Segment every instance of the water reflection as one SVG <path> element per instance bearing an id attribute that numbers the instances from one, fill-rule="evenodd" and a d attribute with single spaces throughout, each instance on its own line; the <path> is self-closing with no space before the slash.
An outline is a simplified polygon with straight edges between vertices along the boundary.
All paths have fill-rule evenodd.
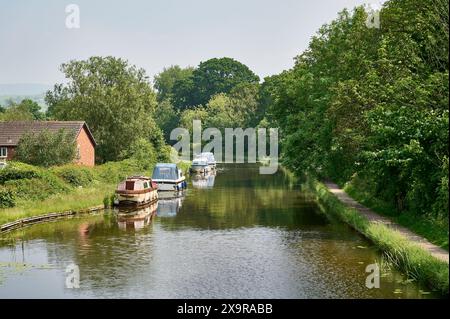
<path id="1" fill-rule="evenodd" d="M 382 268 L 380 289 L 367 289 L 365 285 L 366 276 L 365 267 L 369 264 L 381 261 L 381 257 L 371 244 L 345 225 L 321 213 L 312 197 L 293 186 L 282 171 L 272 176 L 259 175 L 257 166 L 248 167 L 241 165 L 226 167 L 215 176 L 214 187 L 210 189 L 190 187 L 182 193 L 160 193 L 159 203 L 141 210 L 125 212 L 107 209 L 104 214 L 87 215 L 36 225 L 10 233 L 11 241 L 0 241 L 0 297 L 17 298 L 109 297 L 128 298 L 388 298 L 420 298 L 434 295 L 423 295 L 416 283 L 406 282 L 404 277 L 393 269 L 388 271 Z M 65 289 L 66 266 L 73 263 L 80 267 L 80 289 Z M 19 273 L 9 263 L 50 266 L 42 269 L 32 266 Z"/>
<path id="2" fill-rule="evenodd" d="M 160 192 L 158 201 L 157 210 L 157 217 L 175 217 L 182 207 L 182 203 L 186 195 L 186 191 L 167 191 L 165 192 Z"/>
<path id="3" fill-rule="evenodd" d="M 191 176 L 191 180 L 193 188 L 202 189 L 213 188 L 216 175 L 216 172 L 217 171 L 213 170 L 207 173 L 199 173 Z"/>
<path id="4" fill-rule="evenodd" d="M 155 202 L 143 208 L 135 209 L 121 209 L 117 210 L 117 222 L 120 229 L 133 229 L 138 230 L 143 228 L 151 222 L 157 211 L 158 206 L 158 202 Z"/>

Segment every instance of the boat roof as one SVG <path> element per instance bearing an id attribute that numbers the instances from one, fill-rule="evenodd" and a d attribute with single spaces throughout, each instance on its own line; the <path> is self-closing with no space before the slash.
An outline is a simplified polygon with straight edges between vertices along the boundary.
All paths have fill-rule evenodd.
<path id="1" fill-rule="evenodd" d="M 177 168 L 177 165 L 173 163 L 157 163 L 155 167 L 160 167 L 173 168 Z"/>
<path id="2" fill-rule="evenodd" d="M 130 179 L 149 180 L 150 178 L 150 177 L 139 175 L 135 175 L 137 176 L 129 176 L 125 179 Z"/>

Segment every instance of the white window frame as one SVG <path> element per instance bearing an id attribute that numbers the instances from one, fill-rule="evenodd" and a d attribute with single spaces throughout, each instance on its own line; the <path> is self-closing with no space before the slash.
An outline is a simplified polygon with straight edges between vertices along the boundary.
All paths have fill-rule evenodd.
<path id="1" fill-rule="evenodd" d="M 0 158 L 7 158 L 8 154 L 8 148 L 6 147 L 0 147 Z M 3 154 L 4 152 L 4 156 Z"/>

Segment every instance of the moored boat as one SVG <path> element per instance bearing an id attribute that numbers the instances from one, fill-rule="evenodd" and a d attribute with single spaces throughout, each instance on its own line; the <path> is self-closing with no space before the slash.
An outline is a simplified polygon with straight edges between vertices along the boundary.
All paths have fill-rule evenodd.
<path id="1" fill-rule="evenodd" d="M 205 158 L 207 162 L 207 163 L 212 169 L 216 168 L 217 163 L 216 162 L 214 155 L 212 152 L 203 152 L 198 155 L 198 158 Z"/>
<path id="2" fill-rule="evenodd" d="M 157 185 L 148 177 L 144 176 L 131 176 L 119 183 L 115 192 L 116 197 L 115 201 L 115 205 L 121 206 L 134 205 L 143 205 L 149 203 L 158 199 L 157 189 Z"/>
<path id="3" fill-rule="evenodd" d="M 205 157 L 196 157 L 192 162 L 191 166 L 190 168 L 191 172 L 198 173 L 205 173 L 205 174 L 211 171 L 212 169 L 210 165 L 208 163 L 208 159 Z"/>
<path id="4" fill-rule="evenodd" d="M 176 164 L 170 163 L 157 163 L 153 171 L 152 177 L 152 181 L 156 183 L 159 191 L 180 191 L 187 188 L 187 183 L 184 175 L 180 169 L 178 168 Z"/>

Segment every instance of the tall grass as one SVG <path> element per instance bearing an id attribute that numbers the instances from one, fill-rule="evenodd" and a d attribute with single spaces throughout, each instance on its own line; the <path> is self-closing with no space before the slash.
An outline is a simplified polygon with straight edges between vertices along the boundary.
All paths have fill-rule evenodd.
<path id="1" fill-rule="evenodd" d="M 312 179 L 308 179 L 304 185 L 316 195 L 318 201 L 326 213 L 335 215 L 342 220 L 347 223 L 374 243 L 377 248 L 400 270 L 405 273 L 408 277 L 424 284 L 433 290 L 445 295 L 449 295 L 449 265 L 445 262 L 437 259 L 428 252 L 416 245 L 410 242 L 403 236 L 396 231 L 389 228 L 381 224 L 376 224 L 370 222 L 356 210 L 347 206 L 331 193 L 324 184 Z"/>
<path id="2" fill-rule="evenodd" d="M 114 190 L 116 184 L 99 184 L 93 187 L 75 189 L 68 193 L 64 193 L 53 195 L 42 201 L 23 201 L 18 202 L 16 207 L 3 209 L 0 210 L 0 225 L 23 218 L 42 215 L 52 212 L 61 212 L 71 210 L 80 210 L 102 204 L 105 197 L 110 195 Z"/>

